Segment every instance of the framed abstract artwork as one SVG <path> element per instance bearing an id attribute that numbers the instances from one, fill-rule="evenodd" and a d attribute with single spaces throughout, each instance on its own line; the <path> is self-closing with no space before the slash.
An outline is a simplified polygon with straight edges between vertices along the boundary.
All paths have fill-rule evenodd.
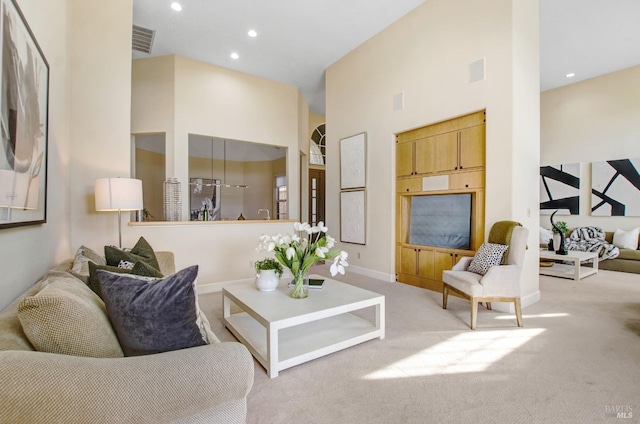
<path id="1" fill-rule="evenodd" d="M 580 211 L 580 163 L 566 164 L 540 167 L 540 213 L 543 215 L 549 215 L 558 209 L 558 215 L 579 215 Z"/>
<path id="2" fill-rule="evenodd" d="M 356 190 L 352 191 L 342 191 L 340 194 L 340 223 L 341 241 L 344 242 L 364 245 L 366 241 L 366 207 L 365 190 Z"/>
<path id="3" fill-rule="evenodd" d="M 591 216 L 640 216 L 640 158 L 592 162 Z"/>
<path id="4" fill-rule="evenodd" d="M 2 30 L 2 75 L 0 99 L 2 149 L 0 149 L 0 228 L 5 228 L 46 223 L 48 118 L 48 100 L 49 66 L 39 46 L 15 1 L 7 0 L 0 0 L 0 11 Z"/>
<path id="5" fill-rule="evenodd" d="M 340 140 L 340 186 L 341 190 L 359 188 L 364 188 L 366 184 L 366 134 L 365 132 Z"/>

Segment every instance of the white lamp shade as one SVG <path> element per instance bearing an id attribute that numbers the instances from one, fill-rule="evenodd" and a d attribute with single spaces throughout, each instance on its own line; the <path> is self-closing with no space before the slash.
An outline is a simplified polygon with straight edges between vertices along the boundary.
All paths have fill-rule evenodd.
<path id="1" fill-rule="evenodd" d="M 95 205 L 96 211 L 140 210 L 143 208 L 143 200 L 142 181 L 138 179 L 124 178 L 100 178 L 95 181 L 94 190 L 95 188 Z"/>

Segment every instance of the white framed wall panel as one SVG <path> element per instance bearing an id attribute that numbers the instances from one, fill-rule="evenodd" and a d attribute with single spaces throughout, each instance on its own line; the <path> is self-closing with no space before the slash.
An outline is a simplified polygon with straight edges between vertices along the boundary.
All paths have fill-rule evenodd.
<path id="1" fill-rule="evenodd" d="M 340 173 L 341 183 L 340 187 L 343 191 L 345 189 L 364 188 L 366 185 L 366 134 L 365 132 L 346 138 L 340 140 Z"/>
<path id="2" fill-rule="evenodd" d="M 344 191 L 340 193 L 340 220 L 341 224 L 340 228 L 341 240 L 343 242 L 365 245 L 366 241 L 366 199 L 365 190 L 355 190 L 353 191 Z"/>

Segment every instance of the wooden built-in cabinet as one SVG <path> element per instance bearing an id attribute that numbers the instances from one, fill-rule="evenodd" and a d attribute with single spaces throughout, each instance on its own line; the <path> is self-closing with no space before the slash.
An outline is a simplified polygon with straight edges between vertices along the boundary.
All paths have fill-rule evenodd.
<path id="1" fill-rule="evenodd" d="M 485 111 L 472 114 L 398 134 L 396 140 L 396 280 L 405 283 L 437 291 L 442 291 L 442 272 L 453 267 L 464 256 L 473 256 L 484 239 L 484 198 L 485 176 Z M 472 197 L 470 250 L 462 250 L 439 247 L 418 245 L 409 243 L 411 201 L 414 196 L 451 194 L 454 193 L 468 193 Z"/>
<path id="2" fill-rule="evenodd" d="M 467 170 L 477 168 L 483 168 L 485 164 L 485 125 L 483 124 L 449 133 L 443 134 L 434 137 L 434 159 L 435 161 L 434 172 L 447 172 Z"/>
<path id="3" fill-rule="evenodd" d="M 397 272 L 398 281 L 428 289 L 437 291 L 441 290 L 441 279 L 442 271 L 451 269 L 459 260 L 462 256 L 473 256 L 473 252 L 469 251 L 459 251 L 423 246 L 401 244 L 398 249 L 399 259 L 399 268 Z"/>
<path id="4" fill-rule="evenodd" d="M 409 176 L 433 173 L 436 170 L 434 157 L 435 147 L 435 137 L 429 137 L 400 144 L 398 144 L 397 165 L 397 172 L 398 176 Z"/>

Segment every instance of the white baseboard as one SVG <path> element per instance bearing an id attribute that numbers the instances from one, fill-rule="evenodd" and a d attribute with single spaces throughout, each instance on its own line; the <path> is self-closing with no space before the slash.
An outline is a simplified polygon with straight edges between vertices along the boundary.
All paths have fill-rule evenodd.
<path id="1" fill-rule="evenodd" d="M 395 282 L 395 274 L 389 274 L 373 270 L 366 268 L 349 265 L 347 269 L 350 272 L 354 272 L 362 275 L 380 280 L 387 282 Z"/>
<path id="2" fill-rule="evenodd" d="M 218 292 L 222 291 L 222 288 L 226 286 L 241 284 L 251 283 L 255 281 L 255 278 L 245 278 L 247 279 L 234 280 L 214 283 L 200 284 L 197 285 L 197 294 L 204 294 L 209 293 Z"/>

